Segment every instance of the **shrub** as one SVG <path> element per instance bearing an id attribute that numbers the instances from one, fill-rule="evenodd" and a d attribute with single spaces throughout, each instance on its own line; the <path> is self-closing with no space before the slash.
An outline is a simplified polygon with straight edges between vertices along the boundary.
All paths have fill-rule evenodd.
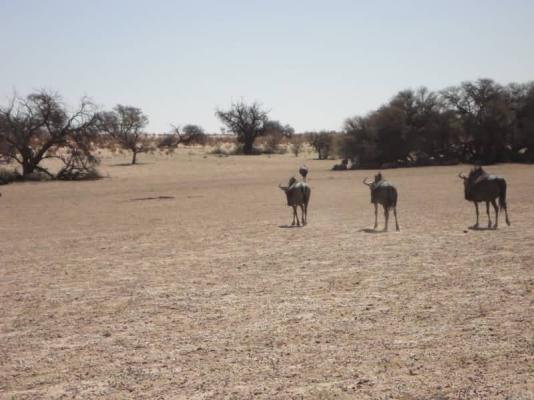
<path id="1" fill-rule="evenodd" d="M 304 147 L 304 143 L 302 138 L 300 137 L 293 137 L 291 141 L 291 144 L 290 146 L 291 152 L 296 156 L 294 157 L 298 157 L 301 152 L 303 151 Z"/>
<path id="2" fill-rule="evenodd" d="M 317 153 L 320 160 L 327 159 L 330 155 L 333 148 L 333 141 L 334 133 L 332 132 L 322 131 L 318 133 L 311 133 L 309 136 L 310 145 L 312 146 Z"/>
<path id="3" fill-rule="evenodd" d="M 4 185 L 13 182 L 22 180 L 22 175 L 15 169 L 10 170 L 6 169 L 0 169 L 0 185 Z"/>

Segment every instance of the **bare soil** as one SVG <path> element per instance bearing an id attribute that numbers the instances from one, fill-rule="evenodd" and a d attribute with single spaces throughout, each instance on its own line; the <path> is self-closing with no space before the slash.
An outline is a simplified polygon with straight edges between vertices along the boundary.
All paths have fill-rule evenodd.
<path id="1" fill-rule="evenodd" d="M 384 175 L 398 187 L 401 232 L 375 233 L 371 230 L 374 218 L 368 188 L 360 182 L 373 171 L 328 171 L 334 162 L 284 156 L 218 157 L 187 149 L 170 156 L 142 155 L 138 166 L 125 166 L 129 156 L 105 158 L 102 170 L 109 178 L 91 182 L 20 183 L 0 187 L 0 399 L 249 399 L 532 399 L 534 391 L 534 166 L 501 164 L 487 169 L 507 178 L 511 227 L 501 218 L 499 230 L 468 230 L 474 219 L 474 207 L 463 199 L 463 186 L 457 175 L 465 166 L 386 170 Z M 292 216 L 277 183 L 285 183 L 303 161 L 310 167 L 309 183 L 312 189 L 308 227 L 288 228 Z M 481 207 L 481 223 L 486 223 L 485 207 Z"/>

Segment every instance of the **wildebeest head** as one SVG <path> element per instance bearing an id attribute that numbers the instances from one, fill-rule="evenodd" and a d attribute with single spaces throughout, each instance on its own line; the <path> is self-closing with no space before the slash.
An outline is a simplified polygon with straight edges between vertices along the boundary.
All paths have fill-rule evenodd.
<path id="1" fill-rule="evenodd" d="M 465 199 L 469 200 L 471 197 L 471 191 L 473 184 L 477 182 L 480 178 L 487 175 L 487 174 L 481 166 L 477 166 L 472 168 L 467 177 L 462 172 L 457 176 L 463 180 L 464 186 L 464 191 Z"/>
<path id="2" fill-rule="evenodd" d="M 380 171 L 379 173 L 375 175 L 375 179 L 374 182 L 377 183 L 383 180 L 383 177 Z"/>
<path id="3" fill-rule="evenodd" d="M 288 205 L 291 205 L 291 192 L 294 186 L 294 185 L 298 183 L 297 179 L 295 177 L 291 177 L 289 180 L 288 184 L 287 186 L 283 186 L 280 184 L 279 183 L 279 188 L 283 191 L 285 192 L 287 199 Z"/>
<path id="4" fill-rule="evenodd" d="M 299 169 L 299 172 L 304 179 L 305 180 L 308 173 L 308 169 L 306 165 L 301 165 Z"/>
<path id="5" fill-rule="evenodd" d="M 288 192 L 289 188 L 288 186 L 283 186 L 280 184 L 279 183 L 279 187 L 286 195 L 287 200 L 288 202 L 288 206 L 289 204 L 290 197 Z"/>
<path id="6" fill-rule="evenodd" d="M 380 171 L 379 173 L 375 175 L 374 180 L 375 181 L 368 182 L 368 178 L 366 177 L 363 181 L 363 183 L 370 187 L 371 191 L 372 190 L 377 186 L 377 184 L 384 180 L 383 176 Z"/>
<path id="7" fill-rule="evenodd" d="M 297 184 L 297 179 L 295 177 L 291 177 L 288 182 L 288 184 L 287 186 L 283 186 L 280 184 L 279 183 L 279 188 L 285 192 L 287 193 L 287 192 L 291 186 L 293 186 L 296 182 Z"/>

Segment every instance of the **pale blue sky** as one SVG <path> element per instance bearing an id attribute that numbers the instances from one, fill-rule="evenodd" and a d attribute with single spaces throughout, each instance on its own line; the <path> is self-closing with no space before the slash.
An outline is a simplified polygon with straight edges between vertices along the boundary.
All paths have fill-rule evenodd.
<path id="1" fill-rule="evenodd" d="M 70 105 L 86 94 L 104 109 L 119 103 L 141 107 L 150 117 L 149 130 L 155 132 L 169 131 L 169 124 L 197 123 L 211 132 L 218 132 L 221 124 L 214 115 L 216 107 L 226 107 L 234 100 L 259 101 L 271 111 L 271 117 L 292 125 L 297 131 L 340 128 L 345 118 L 370 111 L 385 102 L 399 90 L 425 85 L 431 89 L 440 89 L 466 81 L 488 76 L 502 83 L 534 80 L 534 0 L 395 1 L 278 1 L 229 1 L 39 0 L 0 0 L 0 100 L 3 105 L 14 90 L 23 95 L 40 88 L 56 89 Z"/>

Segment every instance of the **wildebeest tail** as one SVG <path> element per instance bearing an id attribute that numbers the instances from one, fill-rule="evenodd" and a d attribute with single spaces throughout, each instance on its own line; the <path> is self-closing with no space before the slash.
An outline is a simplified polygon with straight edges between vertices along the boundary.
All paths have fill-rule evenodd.
<path id="1" fill-rule="evenodd" d="M 307 205 L 309 202 L 311 194 L 311 192 L 310 188 L 306 185 L 302 185 L 301 189 L 302 193 L 302 198 L 305 204 Z"/>
<path id="2" fill-rule="evenodd" d="M 394 187 L 390 187 L 388 191 L 388 202 L 387 202 L 389 207 L 392 208 L 396 207 L 398 198 L 398 194 L 396 189 Z"/>
<path id="3" fill-rule="evenodd" d="M 505 179 L 501 178 L 499 180 L 498 178 L 499 192 L 499 205 L 500 209 L 505 209 L 507 208 L 506 199 L 507 185 Z"/>

